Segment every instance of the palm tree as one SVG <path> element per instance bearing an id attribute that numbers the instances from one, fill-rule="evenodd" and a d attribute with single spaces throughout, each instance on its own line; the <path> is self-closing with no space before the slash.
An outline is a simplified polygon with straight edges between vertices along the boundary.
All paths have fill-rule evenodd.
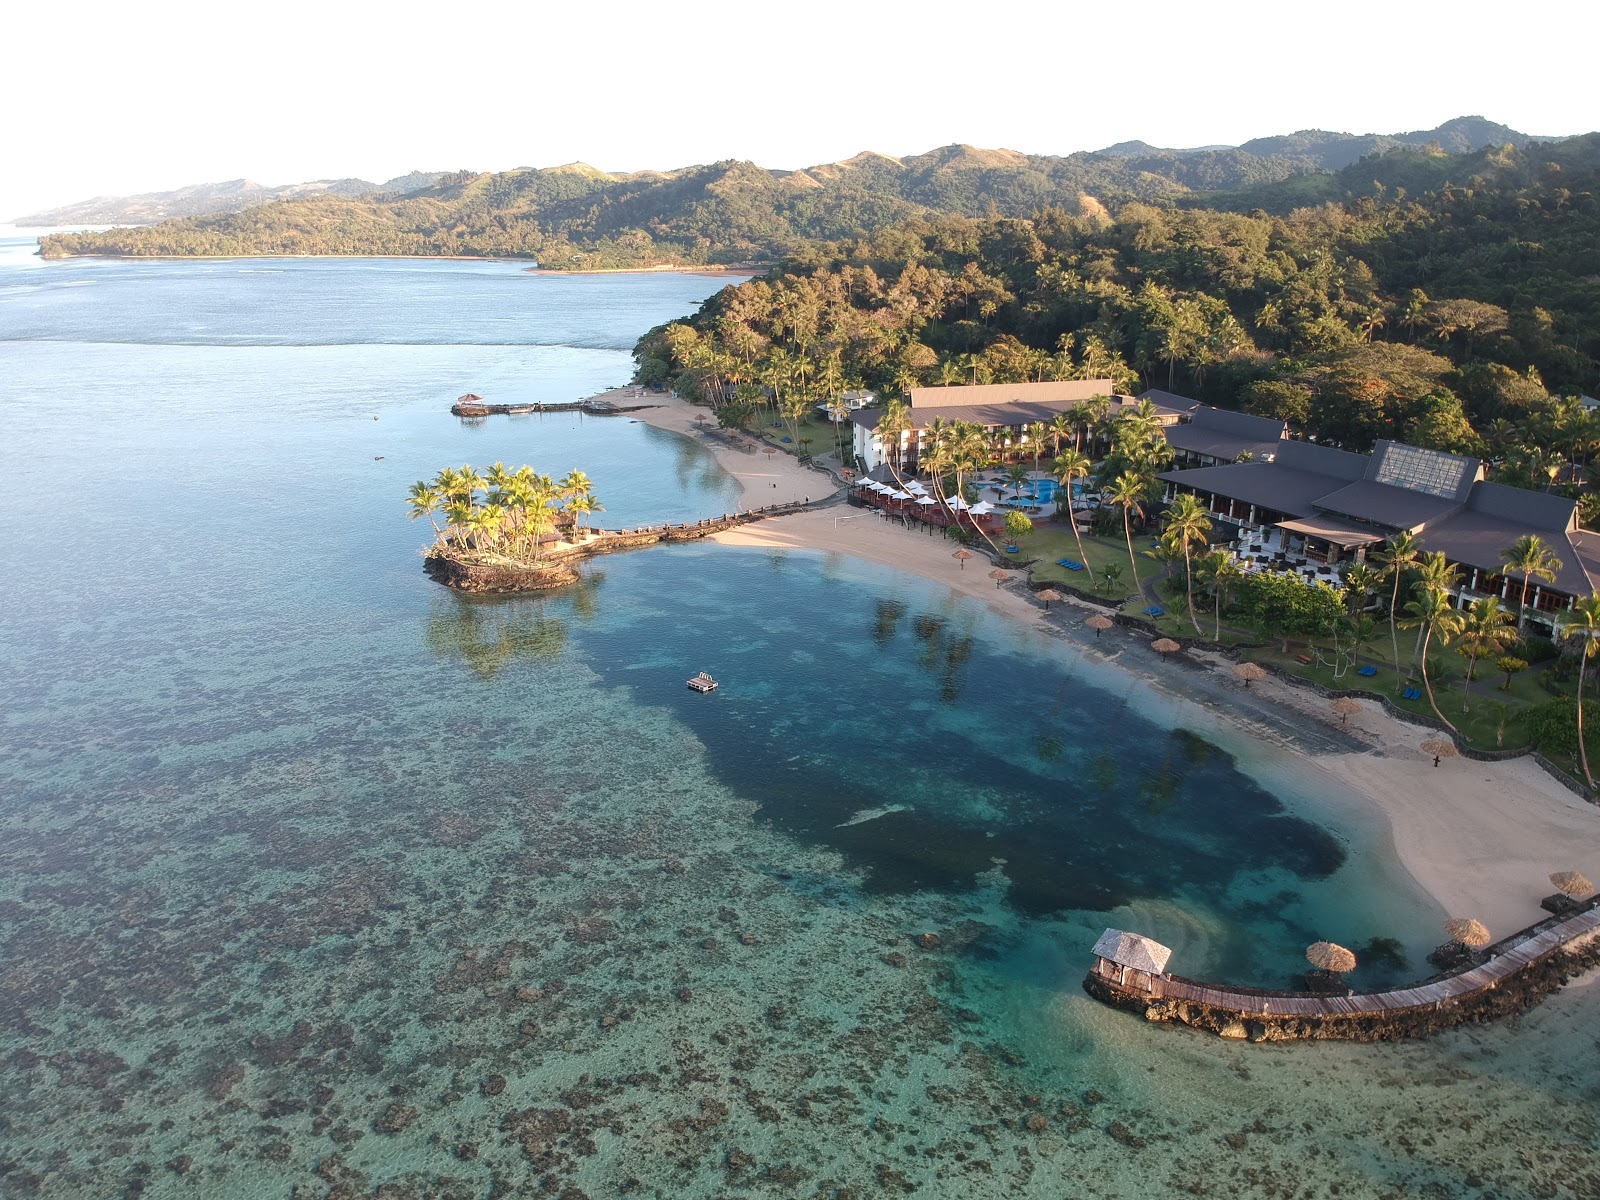
<path id="1" fill-rule="evenodd" d="M 1581 639 L 1576 717 L 1579 754 L 1587 785 L 1592 792 L 1596 785 L 1588 763 L 1583 724 L 1583 700 L 1586 662 L 1600 650 L 1600 643 L 1596 639 L 1600 631 L 1600 592 L 1574 600 L 1571 611 L 1563 621 L 1560 632 L 1563 637 Z"/>
<path id="2" fill-rule="evenodd" d="M 1136 592 L 1139 590 L 1138 568 L 1131 541 L 1131 513 L 1136 510 L 1143 516 L 1143 503 L 1145 492 L 1145 481 L 1130 473 L 1123 473 L 1105 492 L 1105 499 L 1122 510 L 1126 544 Z"/>
<path id="3" fill-rule="evenodd" d="M 1194 604 L 1194 590 L 1193 567 L 1191 551 L 1195 544 L 1206 545 L 1212 524 L 1206 509 L 1193 493 L 1184 493 L 1177 497 L 1168 509 L 1166 529 L 1163 540 L 1181 549 L 1185 564 L 1188 610 L 1196 635 L 1201 636 Z"/>
<path id="4" fill-rule="evenodd" d="M 1023 484 L 1029 480 L 1029 475 L 1027 470 L 1019 464 L 1014 464 L 1006 473 L 1006 481 L 1012 488 L 1017 496 L 1021 496 Z"/>
<path id="5" fill-rule="evenodd" d="M 465 548 L 467 543 L 467 536 L 472 515 L 476 511 L 469 501 L 458 498 L 449 501 L 444 510 L 447 521 L 446 530 L 455 530 L 454 539 L 458 547 Z"/>
<path id="6" fill-rule="evenodd" d="M 1245 573 L 1236 556 L 1228 550 L 1218 550 L 1202 557 L 1200 564 L 1202 576 L 1213 593 L 1215 606 L 1214 640 L 1220 642 L 1220 626 L 1221 612 L 1232 596 L 1239 583 L 1245 578 Z"/>
<path id="7" fill-rule="evenodd" d="M 1382 581 L 1382 574 L 1377 570 L 1367 565 L 1358 563 L 1349 568 L 1345 576 L 1346 601 L 1352 616 L 1358 615 L 1366 606 L 1367 600 L 1376 592 Z"/>
<path id="8" fill-rule="evenodd" d="M 411 510 L 410 517 L 413 521 L 423 516 L 427 516 L 438 538 L 442 532 L 434 516 L 441 506 L 442 498 L 440 491 L 424 481 L 419 481 L 411 487 L 407 497 L 407 503 Z"/>
<path id="9" fill-rule="evenodd" d="M 1075 426 L 1071 416 L 1067 413 L 1057 413 L 1051 420 L 1047 428 L 1048 434 L 1052 440 L 1053 457 L 1059 459 L 1061 443 L 1064 439 L 1072 437 L 1075 430 Z"/>
<path id="10" fill-rule="evenodd" d="M 1418 588 L 1417 598 L 1407 604 L 1405 610 L 1410 616 L 1403 624 L 1408 628 L 1419 628 L 1423 639 L 1421 653 L 1423 681 L 1433 713 L 1453 732 L 1458 732 L 1439 709 L 1429 674 L 1427 652 L 1435 635 L 1445 642 L 1452 639 L 1462 626 L 1463 616 L 1453 605 L 1449 596 L 1445 592 L 1429 587 Z"/>
<path id="11" fill-rule="evenodd" d="M 1079 561 L 1088 564 L 1076 518 L 1072 508 L 1073 481 L 1078 478 L 1087 479 L 1091 463 L 1088 458 L 1075 448 L 1057 456 L 1054 463 L 1056 481 L 1065 490 L 1067 497 L 1066 509 L 1079 551 Z"/>
<path id="12" fill-rule="evenodd" d="M 1516 629 L 1522 628 L 1529 581 L 1536 578 L 1548 582 L 1554 582 L 1563 564 L 1544 540 L 1535 535 L 1523 535 L 1500 554 L 1508 574 L 1522 575 L 1516 618 Z"/>
<path id="13" fill-rule="evenodd" d="M 885 457 L 895 478 L 899 481 L 899 473 L 897 468 L 900 458 L 903 438 L 911 433 L 913 424 L 908 405 L 897 399 L 890 399 L 885 406 L 876 427 L 877 432 L 884 445 Z"/>
<path id="14" fill-rule="evenodd" d="M 1397 634 L 1400 586 L 1404 574 L 1416 561 L 1420 551 L 1416 537 L 1408 531 L 1403 530 L 1390 538 L 1374 556 L 1380 565 L 1382 574 L 1392 579 L 1392 593 L 1389 613 L 1392 647 L 1398 685 L 1402 677 L 1398 648 Z"/>
<path id="15" fill-rule="evenodd" d="M 1456 639 L 1456 648 L 1469 657 L 1469 669 L 1463 695 L 1462 713 L 1469 712 L 1470 688 L 1474 678 L 1478 659 L 1499 654 L 1516 635 L 1505 627 L 1512 617 L 1491 597 L 1484 597 L 1471 603 L 1463 614 L 1461 627 Z"/>
<path id="16" fill-rule="evenodd" d="M 1039 471 L 1039 460 L 1042 453 L 1045 438 L 1049 435 L 1049 428 L 1044 422 L 1034 422 L 1025 426 L 1024 431 L 1031 447 L 1035 472 Z"/>

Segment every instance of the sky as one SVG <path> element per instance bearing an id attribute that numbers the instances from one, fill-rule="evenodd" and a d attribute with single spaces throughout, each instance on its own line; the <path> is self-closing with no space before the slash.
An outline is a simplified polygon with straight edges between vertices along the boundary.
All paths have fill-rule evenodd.
<path id="1" fill-rule="evenodd" d="M 866 148 L 901 157 L 955 142 L 1063 155 L 1137 138 L 1158 146 L 1229 144 L 1305 128 L 1381 133 L 1431 128 L 1456 115 L 1482 115 L 1528 133 L 1553 135 L 1600 130 L 1600 94 L 1589 59 L 1600 32 L 1600 5 L 1590 0 L 1540 0 L 1522 5 L 1406 0 L 1085 3 L 838 0 L 561 3 L 483 0 L 467 5 L 288 0 L 251 4 L 84 0 L 69 7 L 20 4 L 0 24 L 8 48 L 0 75 L 0 105 L 8 135 L 0 162 L 0 220 L 56 204 L 242 177 L 270 184 L 353 176 L 379 181 L 413 170 L 496 170 L 584 161 L 607 170 L 662 169 L 735 157 L 786 169 L 840 160 Z"/>

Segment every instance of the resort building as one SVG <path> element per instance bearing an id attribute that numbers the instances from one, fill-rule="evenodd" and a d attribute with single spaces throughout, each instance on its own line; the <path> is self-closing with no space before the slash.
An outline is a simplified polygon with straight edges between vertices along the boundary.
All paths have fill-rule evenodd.
<path id="1" fill-rule="evenodd" d="M 1016 447 L 1027 447 L 1028 437 L 1023 428 L 1036 422 L 1048 422 L 1094 396 L 1111 396 L 1114 387 L 1110 379 L 911 388 L 909 392 L 912 430 L 900 434 L 900 464 L 914 470 L 934 419 L 944 422 L 966 421 L 982 425 L 991 432 L 1003 431 Z M 883 409 L 863 409 L 851 413 L 853 449 L 864 471 L 870 472 L 892 457 L 877 430 Z"/>
<path id="2" fill-rule="evenodd" d="M 1532 534 L 1542 538 L 1562 562 L 1554 582 L 1531 581 L 1526 600 L 1527 620 L 1548 624 L 1578 596 L 1590 594 L 1600 582 L 1600 535 L 1579 529 L 1575 502 L 1558 496 L 1485 482 L 1483 465 L 1475 459 L 1382 440 L 1370 456 L 1299 441 L 1282 440 L 1271 459 L 1170 470 L 1157 477 L 1166 484 L 1168 501 L 1184 491 L 1199 496 L 1217 520 L 1222 540 L 1236 540 L 1247 568 L 1302 571 L 1308 578 L 1337 579 L 1337 565 L 1364 560 L 1367 551 L 1403 529 L 1415 534 L 1423 551 L 1441 551 L 1464 575 L 1455 600 L 1460 607 L 1481 596 L 1494 596 L 1515 608 L 1524 581 L 1505 576 L 1502 553 L 1520 537 Z"/>

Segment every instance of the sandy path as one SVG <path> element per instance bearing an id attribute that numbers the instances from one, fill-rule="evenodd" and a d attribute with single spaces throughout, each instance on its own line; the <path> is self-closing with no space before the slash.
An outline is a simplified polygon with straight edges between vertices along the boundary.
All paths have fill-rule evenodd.
<path id="1" fill-rule="evenodd" d="M 728 438 L 716 425 L 706 408 L 690 404 L 668 393 L 654 393 L 640 387 L 629 386 L 609 390 L 596 397 L 623 406 L 643 404 L 652 406 L 627 414 L 652 426 L 688 436 L 709 450 L 723 469 L 736 478 L 744 490 L 743 505 L 746 509 L 824 498 L 836 487 L 825 473 L 801 466 L 792 456 L 781 452 L 769 454 L 755 448 L 759 444 L 751 437 Z M 696 416 L 706 419 L 697 424 Z"/>
<path id="2" fill-rule="evenodd" d="M 1304 752 L 1306 769 L 1323 775 L 1333 795 L 1346 794 L 1387 820 L 1397 857 L 1424 890 L 1452 915 L 1478 917 L 1499 937 L 1543 917 L 1536 904 L 1552 890 L 1546 878 L 1554 870 L 1575 868 L 1594 878 L 1600 870 L 1600 808 L 1586 804 L 1526 757 L 1496 764 L 1454 759 L 1436 768 L 1417 745 L 1432 732 L 1399 720 L 1372 703 L 1342 728 L 1319 696 L 1270 678 L 1252 686 L 1248 704 L 1308 729 L 1370 746 L 1365 752 Z M 774 519 L 716 535 L 726 545 L 833 550 L 924 576 L 980 601 L 1004 616 L 1039 627 L 1064 626 L 1075 632 L 1089 606 L 1069 602 L 1053 605 L 1050 617 L 1016 585 L 996 587 L 988 559 L 980 554 L 961 566 L 947 540 L 905 530 L 863 510 L 838 506 Z M 1183 679 L 1151 677 L 1161 689 L 1258 733 L 1261 726 L 1238 697 L 1232 700 L 1231 661 L 1204 654 Z M 1131 666 L 1137 670 L 1133 640 L 1123 636 Z"/>

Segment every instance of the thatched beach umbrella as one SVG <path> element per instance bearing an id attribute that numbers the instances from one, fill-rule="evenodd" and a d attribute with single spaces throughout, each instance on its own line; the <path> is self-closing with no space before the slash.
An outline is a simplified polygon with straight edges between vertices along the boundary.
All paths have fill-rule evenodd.
<path id="1" fill-rule="evenodd" d="M 1045 611 L 1048 612 L 1050 603 L 1056 601 L 1060 601 L 1062 598 L 1061 594 L 1053 589 L 1045 588 L 1035 593 L 1036 597 L 1043 601 L 1045 607 Z"/>
<path id="2" fill-rule="evenodd" d="M 1115 622 L 1111 619 L 1103 615 L 1094 615 L 1087 619 L 1086 624 L 1095 630 L 1097 638 L 1106 630 L 1114 626 Z"/>
<path id="3" fill-rule="evenodd" d="M 1265 677 L 1267 673 L 1260 665 L 1249 662 L 1243 662 L 1233 668 L 1234 675 L 1243 681 L 1247 689 L 1251 682 L 1259 680 Z"/>
<path id="4" fill-rule="evenodd" d="M 1338 697 L 1332 701 L 1331 706 L 1333 713 L 1341 718 L 1341 724 L 1347 723 L 1348 717 L 1362 711 L 1360 702 L 1351 697 Z"/>
<path id="5" fill-rule="evenodd" d="M 1440 739 L 1427 739 L 1420 743 L 1420 749 L 1425 753 L 1433 756 L 1433 766 L 1438 767 L 1442 758 L 1452 758 L 1457 756 L 1458 752 L 1454 742 L 1448 739 L 1438 738 Z"/>
<path id="6" fill-rule="evenodd" d="M 1170 638 L 1160 638 L 1152 642 L 1152 648 L 1164 657 L 1170 653 L 1179 651 L 1183 648 L 1180 643 Z"/>
<path id="7" fill-rule="evenodd" d="M 1492 935 L 1486 926 L 1476 919 L 1466 918 L 1454 918 L 1444 922 L 1443 929 L 1452 940 L 1469 949 L 1477 949 L 1488 945 L 1492 940 Z"/>
<path id="8" fill-rule="evenodd" d="M 1563 871 L 1552 874 L 1549 878 L 1551 883 L 1561 892 L 1574 899 L 1586 896 L 1594 890 L 1591 881 L 1577 871 Z"/>
<path id="9" fill-rule="evenodd" d="M 1332 942 L 1320 941 L 1311 945 L 1306 952 L 1307 959 L 1314 967 L 1336 974 L 1343 974 L 1355 969 L 1357 963 L 1356 956 L 1349 950 Z"/>
<path id="10" fill-rule="evenodd" d="M 965 549 L 959 549 L 953 553 L 952 557 L 956 559 L 960 562 L 961 569 L 964 570 L 965 561 L 973 557 L 973 553 Z"/>
<path id="11" fill-rule="evenodd" d="M 997 588 L 1003 585 L 1004 581 L 1009 578 L 1010 573 L 1000 568 L 996 568 L 989 573 L 989 577 L 997 581 Z"/>

